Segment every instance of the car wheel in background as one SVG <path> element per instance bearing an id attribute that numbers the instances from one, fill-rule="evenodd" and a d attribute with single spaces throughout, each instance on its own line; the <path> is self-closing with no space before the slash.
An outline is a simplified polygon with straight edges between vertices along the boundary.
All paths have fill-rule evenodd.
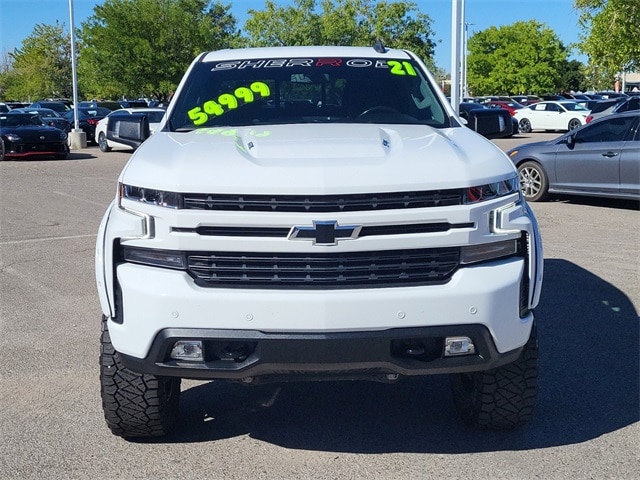
<path id="1" fill-rule="evenodd" d="M 527 161 L 518 166 L 518 171 L 521 188 L 526 200 L 533 202 L 545 200 L 548 196 L 548 177 L 541 165 L 533 161 Z"/>
<path id="2" fill-rule="evenodd" d="M 108 146 L 107 139 L 104 133 L 100 131 L 98 138 L 98 143 L 99 147 L 102 152 L 110 152 L 112 149 Z"/>
<path id="3" fill-rule="evenodd" d="M 522 133 L 530 133 L 532 130 L 531 123 L 528 119 L 524 118 L 519 121 L 519 132 Z"/>
<path id="4" fill-rule="evenodd" d="M 568 128 L 569 131 L 573 130 L 581 126 L 582 124 L 579 119 L 574 118 L 569 121 Z"/>

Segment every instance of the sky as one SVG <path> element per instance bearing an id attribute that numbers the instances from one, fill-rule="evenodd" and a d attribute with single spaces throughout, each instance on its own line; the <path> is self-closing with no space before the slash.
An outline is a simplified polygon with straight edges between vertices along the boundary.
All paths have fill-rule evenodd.
<path id="1" fill-rule="evenodd" d="M 578 23 L 578 12 L 573 6 L 573 0 L 466 0 L 466 11 L 465 20 L 468 25 L 468 36 L 493 26 L 498 27 L 520 21 L 536 20 L 552 29 L 566 47 L 579 41 L 581 32 Z M 70 23 L 69 0 L 0 0 L 0 55 L 20 47 L 23 40 L 32 33 L 37 24 L 53 25 L 58 21 L 68 27 Z M 414 0 L 420 12 L 428 14 L 432 21 L 431 27 L 437 44 L 435 51 L 435 64 L 449 72 L 451 63 L 452 0 Z M 222 4 L 232 4 L 231 13 L 237 18 L 239 27 L 243 27 L 249 9 L 260 10 L 264 8 L 265 0 L 222 0 Z M 103 3 L 103 0 L 73 0 L 74 22 L 77 29 L 92 14 L 95 6 Z M 569 58 L 586 62 L 586 58 L 575 51 Z M 276 4 L 283 6 L 291 4 L 290 0 L 275 0 Z"/>

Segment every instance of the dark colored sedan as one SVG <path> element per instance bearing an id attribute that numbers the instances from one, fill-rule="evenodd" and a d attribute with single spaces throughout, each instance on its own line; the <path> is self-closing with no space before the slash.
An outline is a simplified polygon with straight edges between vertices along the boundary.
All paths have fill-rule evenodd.
<path id="1" fill-rule="evenodd" d="M 12 110 L 12 113 L 22 113 L 40 116 L 44 123 L 50 126 L 52 126 L 69 133 L 71 129 L 71 124 L 61 115 L 56 111 L 46 108 L 19 108 Z"/>
<path id="2" fill-rule="evenodd" d="M 551 193 L 595 196 L 613 198 L 640 200 L 640 111 L 608 116 L 569 132 L 554 140 L 527 144 L 511 149 L 507 153 L 518 169 L 520 182 L 524 196 L 529 201 L 544 201 Z"/>
<path id="3" fill-rule="evenodd" d="M 0 160 L 11 158 L 24 158 L 38 156 L 52 156 L 58 159 L 65 159 L 70 151 L 67 145 L 67 134 L 59 129 L 43 124 L 41 118 L 37 115 L 21 113 L 8 113 L 0 115 L 0 138 L 2 145 L 0 149 Z"/>
<path id="4" fill-rule="evenodd" d="M 79 128 L 85 132 L 87 138 L 87 142 L 96 143 L 95 134 L 95 129 L 99 121 L 112 111 L 103 107 L 87 108 L 83 107 L 78 109 L 78 116 Z M 70 110 L 64 114 L 65 119 L 70 122 L 73 129 L 75 122 L 74 119 L 74 110 Z"/>

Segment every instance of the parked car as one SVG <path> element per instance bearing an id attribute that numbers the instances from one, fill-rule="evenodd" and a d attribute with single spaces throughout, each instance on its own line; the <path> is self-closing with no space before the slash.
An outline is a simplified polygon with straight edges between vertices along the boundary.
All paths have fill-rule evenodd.
<path id="1" fill-rule="evenodd" d="M 522 133 L 529 133 L 534 130 L 572 130 L 586 123 L 586 118 L 591 112 L 576 102 L 568 100 L 562 101 L 547 101 L 539 102 L 527 107 L 518 110 L 514 117 L 518 120 L 519 130 Z"/>
<path id="2" fill-rule="evenodd" d="M 10 108 L 8 109 L 11 109 L 22 108 L 30 106 L 28 102 L 22 102 L 10 100 L 11 101 L 5 101 L 4 104 Z"/>
<path id="3" fill-rule="evenodd" d="M 521 188 L 527 201 L 543 201 L 552 193 L 585 195 L 640 200 L 640 111 L 607 116 L 567 133 L 554 140 L 525 144 L 512 149 L 506 152 L 518 169 Z"/>
<path id="4" fill-rule="evenodd" d="M 541 98 L 535 95 L 515 95 L 510 97 L 512 101 L 514 101 L 524 106 L 527 106 L 538 102 L 542 100 Z"/>
<path id="5" fill-rule="evenodd" d="M 102 152 L 108 152 L 115 148 L 123 148 L 132 149 L 130 146 L 107 139 L 107 130 L 109 121 L 113 118 L 123 115 L 130 115 L 133 113 L 141 113 L 147 115 L 148 120 L 151 133 L 153 133 L 161 121 L 167 110 L 160 108 L 127 108 L 113 111 L 98 122 L 95 133 L 98 144 Z"/>
<path id="6" fill-rule="evenodd" d="M 484 104 L 490 108 L 501 108 L 507 110 L 512 116 L 520 109 L 524 106 L 514 101 L 491 101 Z"/>
<path id="7" fill-rule="evenodd" d="M 83 101 L 78 104 L 79 108 L 94 108 L 94 109 L 99 107 L 106 108 L 112 111 L 117 110 L 123 108 L 119 101 L 100 101 L 92 100 L 90 101 Z"/>
<path id="8" fill-rule="evenodd" d="M 629 111 L 635 111 L 640 109 L 640 97 L 636 96 L 634 97 L 630 97 L 617 102 L 613 102 L 605 108 L 597 111 L 592 111 L 586 119 L 587 123 L 602 117 L 613 114 L 621 113 Z"/>
<path id="9" fill-rule="evenodd" d="M 71 125 L 68 120 L 54 110 L 43 108 L 30 108 L 21 108 L 13 109 L 12 112 L 20 113 L 24 113 L 32 115 L 38 115 L 42 119 L 45 124 L 52 126 L 69 133 L 71 129 Z"/>
<path id="10" fill-rule="evenodd" d="M 78 120 L 79 126 L 85 133 L 87 138 L 87 142 L 92 143 L 96 143 L 95 130 L 98 122 L 112 111 L 103 107 L 98 107 L 96 108 L 78 108 Z M 71 110 L 64 114 L 64 117 L 73 125 L 75 124 L 74 115 L 74 110 Z"/>
<path id="11" fill-rule="evenodd" d="M 28 108 L 47 108 L 55 111 L 63 115 L 70 110 L 68 105 L 61 101 L 49 101 L 43 100 L 41 101 L 37 101 L 30 104 Z"/>
<path id="12" fill-rule="evenodd" d="M 587 100 L 578 100 L 575 102 L 582 106 L 591 111 L 599 105 L 602 101 L 603 100 L 596 100 L 591 99 Z"/>
<path id="13" fill-rule="evenodd" d="M 596 93 L 606 99 L 622 98 L 626 98 L 629 96 L 626 94 L 621 92 L 605 91 L 601 91 Z"/>
<path id="14" fill-rule="evenodd" d="M 469 102 L 462 102 L 459 106 L 459 114 L 467 123 L 468 127 L 488 138 L 501 138 L 510 137 L 518 131 L 518 124 L 511 116 L 508 111 L 501 109 L 491 109 L 484 104 Z M 486 119 L 491 116 L 492 120 Z M 479 119 L 484 117 L 484 120 Z"/>
<path id="15" fill-rule="evenodd" d="M 59 129 L 43 124 L 39 116 L 25 113 L 10 112 L 0 115 L 0 141 L 2 145 L 0 149 L 0 160 L 11 158 L 20 158 L 52 156 L 58 159 L 65 159 L 69 151 L 67 144 L 67 134 Z"/>

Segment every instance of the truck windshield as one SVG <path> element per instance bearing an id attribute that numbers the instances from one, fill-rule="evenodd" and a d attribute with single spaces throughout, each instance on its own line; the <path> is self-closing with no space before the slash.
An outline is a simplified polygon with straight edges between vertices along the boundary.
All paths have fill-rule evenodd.
<path id="1" fill-rule="evenodd" d="M 435 127 L 449 127 L 449 120 L 430 83 L 418 65 L 406 59 L 352 58 L 308 58 L 304 59 L 263 59 L 196 63 L 175 103 L 169 122 L 169 128 L 177 132 L 205 127 L 300 123 L 356 123 L 423 124 Z"/>

